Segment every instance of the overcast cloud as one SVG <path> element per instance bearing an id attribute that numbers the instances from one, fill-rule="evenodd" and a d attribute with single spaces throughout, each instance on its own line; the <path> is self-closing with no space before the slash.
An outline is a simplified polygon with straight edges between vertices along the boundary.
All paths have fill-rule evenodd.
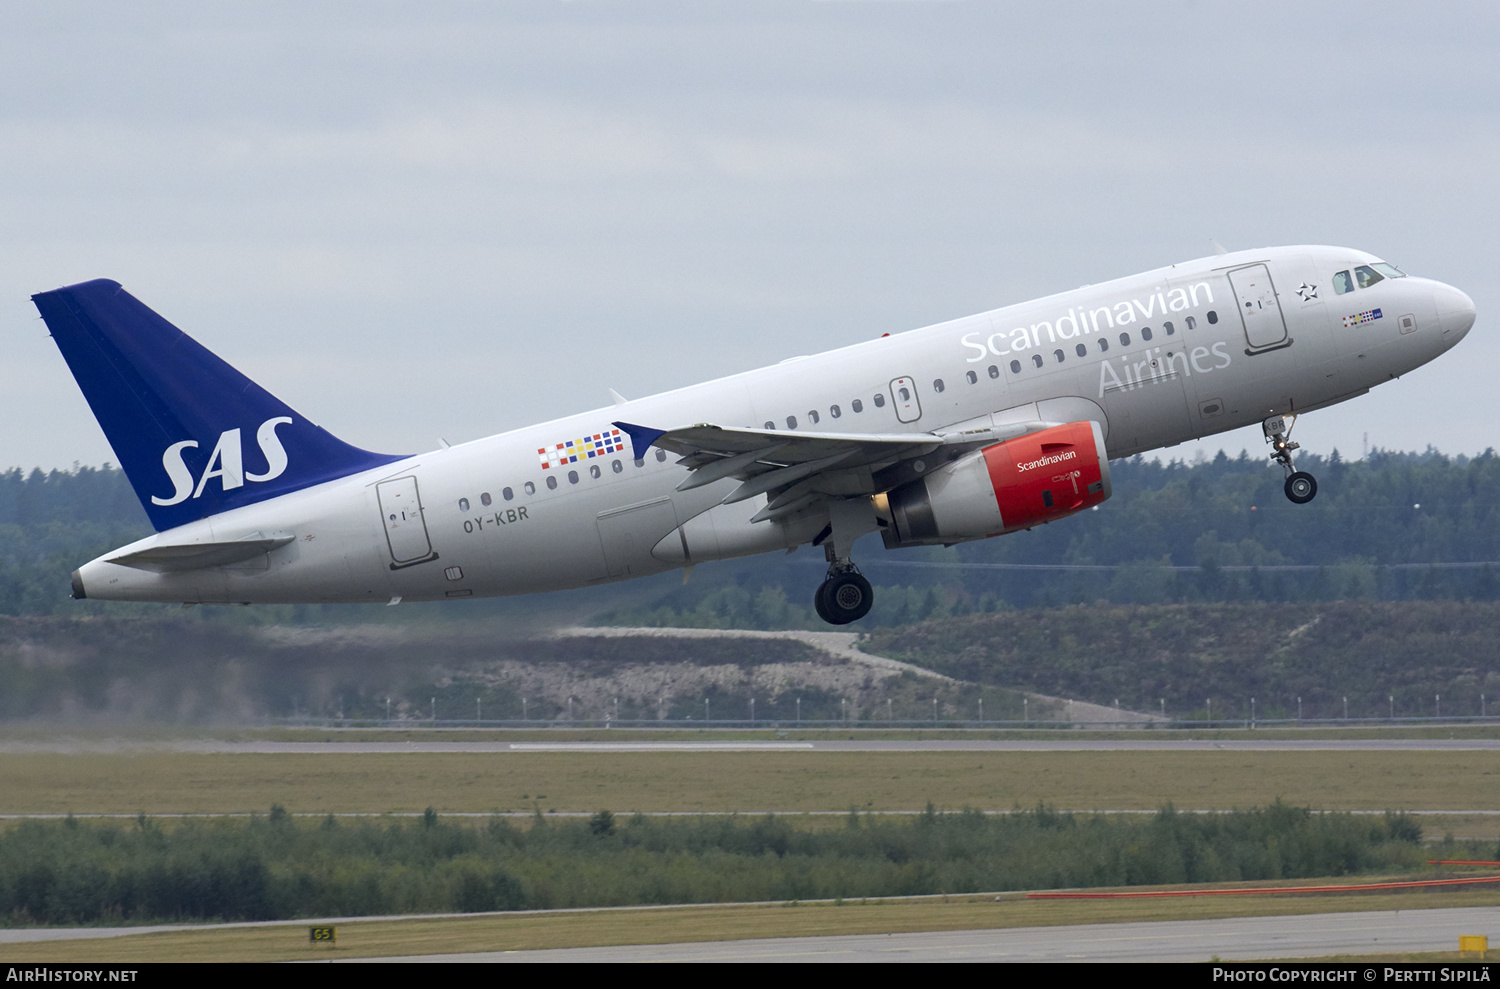
<path id="1" fill-rule="evenodd" d="M 1500 9 L 1493 4 L 971 3 L 9 3 L 0 14 L 0 417 L 0 465 L 65 466 L 113 457 L 28 299 L 33 291 L 109 276 L 309 417 L 362 447 L 410 453 L 606 404 L 609 386 L 633 397 L 1206 254 L 1211 236 L 1232 249 L 1290 243 L 1347 244 L 1465 289 L 1479 308 L 1476 329 L 1454 353 L 1367 396 L 1304 419 L 1296 436 L 1309 449 L 1358 455 L 1362 445 L 1472 453 L 1500 443 L 1492 315 L 1500 310 L 1492 227 L 1500 202 Z M 1211 439 L 1208 449 L 1262 446 L 1254 428 Z"/>

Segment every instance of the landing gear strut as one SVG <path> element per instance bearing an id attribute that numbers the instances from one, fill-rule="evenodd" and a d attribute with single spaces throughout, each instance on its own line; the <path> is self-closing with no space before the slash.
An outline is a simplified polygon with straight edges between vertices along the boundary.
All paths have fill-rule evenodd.
<path id="1" fill-rule="evenodd" d="M 1292 451 L 1299 449 L 1300 445 L 1290 440 L 1290 434 L 1296 419 L 1295 413 L 1284 416 L 1273 416 L 1263 421 L 1263 432 L 1266 440 L 1272 444 L 1274 451 L 1269 457 L 1280 465 L 1286 475 L 1284 490 L 1288 499 L 1296 504 L 1304 504 L 1313 500 L 1317 492 L 1317 482 L 1311 473 L 1296 470 L 1293 463 Z"/>
<path id="2" fill-rule="evenodd" d="M 859 571 L 850 558 L 853 543 L 859 536 L 877 529 L 878 525 L 868 498 L 841 498 L 828 501 L 830 525 L 813 545 L 822 545 L 829 566 L 826 577 L 814 593 L 814 605 L 818 615 L 832 625 L 843 625 L 859 620 L 869 612 L 873 603 L 873 590 L 870 583 Z"/>

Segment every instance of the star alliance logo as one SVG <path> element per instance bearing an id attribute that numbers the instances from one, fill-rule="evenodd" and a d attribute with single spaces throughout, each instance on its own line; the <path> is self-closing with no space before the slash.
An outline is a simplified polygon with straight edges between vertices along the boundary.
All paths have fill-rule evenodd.
<path id="1" fill-rule="evenodd" d="M 1316 285 L 1310 284 L 1304 282 L 1299 287 L 1296 293 L 1304 302 L 1314 301 L 1318 298 Z"/>

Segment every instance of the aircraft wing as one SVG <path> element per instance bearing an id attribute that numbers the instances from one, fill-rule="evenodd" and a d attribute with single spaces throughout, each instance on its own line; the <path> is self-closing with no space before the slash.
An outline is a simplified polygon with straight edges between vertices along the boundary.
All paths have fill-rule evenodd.
<path id="1" fill-rule="evenodd" d="M 768 505 L 753 517 L 759 521 L 797 512 L 824 498 L 870 495 L 885 491 L 965 452 L 1054 425 L 1041 422 L 1025 422 L 950 432 L 883 434 L 829 433 L 726 427 L 705 423 L 664 430 L 623 422 L 613 424 L 631 437 L 635 458 L 642 459 L 651 445 L 676 454 L 691 473 L 676 489 L 682 492 L 731 477 L 742 482 L 721 500 L 725 505 L 766 493 Z"/>

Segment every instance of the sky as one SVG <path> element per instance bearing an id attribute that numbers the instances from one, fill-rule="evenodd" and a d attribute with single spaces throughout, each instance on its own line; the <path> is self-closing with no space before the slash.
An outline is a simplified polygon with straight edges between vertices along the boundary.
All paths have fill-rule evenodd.
<path id="1" fill-rule="evenodd" d="M 312 420 L 363 448 L 410 454 L 609 404 L 608 388 L 632 398 L 1212 253 L 1211 238 L 1231 249 L 1312 242 L 1353 247 L 1462 288 L 1476 301 L 1477 326 L 1452 353 L 1366 396 L 1302 418 L 1294 436 L 1310 451 L 1358 456 L 1365 447 L 1475 454 L 1500 442 L 1500 393 L 1485 368 L 1500 365 L 1492 318 L 1500 309 L 1494 227 L 1500 208 L 1500 9 L 1494 3 L 1262 3 L 690 2 L 84 2 L 19 0 L 0 11 L 0 467 L 101 465 L 113 455 L 28 298 L 37 291 L 108 276 Z M 1207 439 L 1200 449 L 1264 449 L 1254 427 Z"/>

